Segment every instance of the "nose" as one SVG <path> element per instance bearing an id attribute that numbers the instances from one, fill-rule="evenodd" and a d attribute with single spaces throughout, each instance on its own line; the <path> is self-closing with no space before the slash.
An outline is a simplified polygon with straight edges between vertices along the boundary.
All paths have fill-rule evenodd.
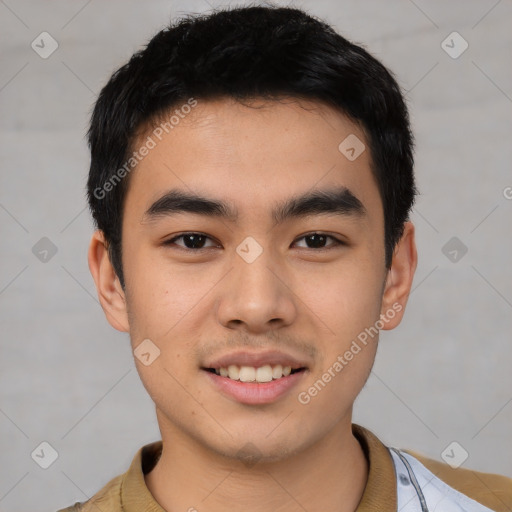
<path id="1" fill-rule="evenodd" d="M 233 268 L 227 275 L 218 291 L 219 295 L 217 303 L 217 315 L 219 323 L 230 329 L 242 329 L 255 334 L 287 326 L 293 323 L 297 314 L 297 298 L 294 294 L 291 287 L 291 278 L 286 272 L 284 265 L 279 265 L 269 250 L 264 250 L 254 261 L 246 260 L 237 254 L 233 258 Z"/>

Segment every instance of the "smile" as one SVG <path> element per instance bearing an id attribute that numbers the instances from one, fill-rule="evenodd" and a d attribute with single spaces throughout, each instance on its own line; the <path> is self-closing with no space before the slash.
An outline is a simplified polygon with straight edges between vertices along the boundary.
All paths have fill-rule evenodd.
<path id="1" fill-rule="evenodd" d="M 208 368 L 207 370 L 215 373 L 223 377 L 226 377 L 232 380 L 237 380 L 243 382 L 256 382 L 263 383 L 282 378 L 305 369 L 303 368 L 296 368 L 294 369 L 290 366 L 283 366 L 278 364 L 276 365 L 266 365 L 258 367 L 246 366 L 230 365 L 226 367 L 214 368 Z"/>
<path id="2" fill-rule="evenodd" d="M 304 367 L 293 369 L 289 366 L 284 367 L 280 365 L 267 365 L 260 367 L 230 365 L 226 367 L 216 368 L 201 368 L 215 389 L 228 398 L 237 402 L 245 404 L 265 404 L 274 402 L 282 397 L 301 380 L 307 371 Z"/>

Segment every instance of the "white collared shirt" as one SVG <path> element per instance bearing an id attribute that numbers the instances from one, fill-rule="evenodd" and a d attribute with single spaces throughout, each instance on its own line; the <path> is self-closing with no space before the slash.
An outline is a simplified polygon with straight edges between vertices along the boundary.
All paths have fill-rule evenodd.
<path id="1" fill-rule="evenodd" d="M 396 474 L 397 488 L 397 512 L 492 512 L 492 510 L 456 490 L 438 478 L 414 457 L 400 450 L 389 448 L 393 460 Z"/>

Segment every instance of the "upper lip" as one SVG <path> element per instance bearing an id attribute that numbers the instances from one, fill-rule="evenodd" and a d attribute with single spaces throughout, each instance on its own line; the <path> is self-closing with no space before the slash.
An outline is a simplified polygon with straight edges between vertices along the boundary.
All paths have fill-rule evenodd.
<path id="1" fill-rule="evenodd" d="M 242 351 L 229 353 L 208 361 L 202 368 L 212 368 L 217 369 L 222 368 L 226 368 L 231 365 L 243 366 L 260 367 L 266 365 L 275 365 L 290 366 L 292 369 L 307 368 L 307 363 L 289 354 L 277 350 L 254 352 Z"/>

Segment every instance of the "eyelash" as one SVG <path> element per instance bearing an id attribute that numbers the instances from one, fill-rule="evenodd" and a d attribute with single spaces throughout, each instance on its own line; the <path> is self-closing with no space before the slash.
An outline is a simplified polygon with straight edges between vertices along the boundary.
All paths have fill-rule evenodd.
<path id="1" fill-rule="evenodd" d="M 315 249 L 315 248 L 302 247 L 302 249 L 306 249 L 313 250 L 317 252 L 329 250 L 341 246 L 347 245 L 346 243 L 331 235 L 328 235 L 321 232 L 311 232 L 296 239 L 296 241 L 301 240 L 314 235 L 320 235 L 330 239 L 335 242 L 329 246 Z M 176 240 L 178 240 L 188 235 L 194 235 L 203 236 L 208 239 L 213 240 L 209 236 L 203 233 L 197 232 L 186 232 L 162 243 L 165 246 L 172 246 Z M 180 250 L 185 251 L 190 253 L 194 252 L 195 253 L 205 250 L 211 249 L 216 247 L 203 247 L 196 249 L 192 249 L 177 245 L 175 246 Z"/>

